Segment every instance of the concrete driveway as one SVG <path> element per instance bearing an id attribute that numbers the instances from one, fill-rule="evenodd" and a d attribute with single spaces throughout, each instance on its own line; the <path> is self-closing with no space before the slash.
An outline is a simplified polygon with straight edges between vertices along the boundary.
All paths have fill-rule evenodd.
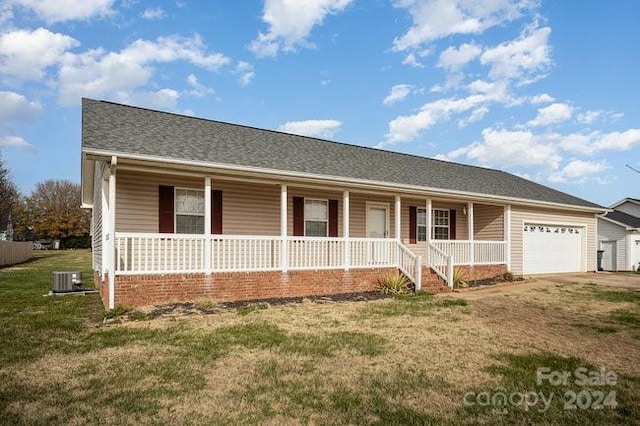
<path id="1" fill-rule="evenodd" d="M 501 283 L 496 285 L 467 289 L 446 294 L 446 296 L 459 297 L 469 300 L 473 300 L 510 294 L 515 294 L 527 291 L 534 288 L 557 284 L 582 284 L 591 283 L 604 286 L 633 290 L 640 290 L 640 274 L 624 273 L 598 272 L 600 273 L 593 273 L 557 274 L 549 275 L 536 275 L 521 281 L 510 283 Z"/>

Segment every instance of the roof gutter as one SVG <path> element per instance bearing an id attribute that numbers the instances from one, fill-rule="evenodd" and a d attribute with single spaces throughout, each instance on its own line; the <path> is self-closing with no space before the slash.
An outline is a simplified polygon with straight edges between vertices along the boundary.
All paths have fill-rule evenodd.
<path id="1" fill-rule="evenodd" d="M 95 156 L 109 159 L 115 154 L 120 161 L 125 159 L 154 162 L 164 164 L 174 164 L 209 169 L 213 168 L 226 171 L 239 172 L 250 172 L 285 178 L 315 180 L 338 182 L 344 185 L 346 177 L 311 174 L 313 173 L 293 172 L 254 167 L 241 166 L 218 163 L 210 163 L 202 161 L 187 160 L 164 157 L 116 152 L 82 147 L 84 162 L 87 156 Z M 373 181 L 348 177 L 350 186 L 382 189 L 386 191 L 396 192 L 400 190 L 417 194 L 423 194 L 427 192 L 437 195 L 449 196 L 453 195 L 462 198 L 479 198 L 502 202 L 549 207 L 559 209 L 570 209 L 588 212 L 602 213 L 609 210 L 605 208 L 590 207 L 533 200 L 462 191 L 402 184 L 394 184 L 387 182 Z"/>

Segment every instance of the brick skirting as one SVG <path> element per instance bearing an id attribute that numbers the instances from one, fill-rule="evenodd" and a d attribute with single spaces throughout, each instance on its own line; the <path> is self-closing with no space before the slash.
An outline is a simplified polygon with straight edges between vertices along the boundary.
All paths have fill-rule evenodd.
<path id="1" fill-rule="evenodd" d="M 396 268 L 374 268 L 372 269 L 293 271 L 283 273 L 278 271 L 268 272 L 215 273 L 208 276 L 202 273 L 184 274 L 134 275 L 116 276 L 115 291 L 115 305 L 134 307 L 173 301 L 192 301 L 200 299 L 209 299 L 217 302 L 254 300 L 287 297 L 296 297 L 356 293 L 374 291 L 378 288 L 377 279 Z M 108 291 L 105 280 L 105 291 L 100 284 L 100 294 L 106 307 L 108 300 Z"/>
<path id="2" fill-rule="evenodd" d="M 497 277 L 507 272 L 507 268 L 505 264 L 498 265 L 478 265 L 470 266 L 466 265 L 458 267 L 464 270 L 463 279 L 468 282 L 472 281 L 488 279 Z"/>

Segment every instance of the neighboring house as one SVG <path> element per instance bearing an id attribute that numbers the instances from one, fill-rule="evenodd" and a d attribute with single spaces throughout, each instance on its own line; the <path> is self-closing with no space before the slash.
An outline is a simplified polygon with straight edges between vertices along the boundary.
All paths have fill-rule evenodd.
<path id="1" fill-rule="evenodd" d="M 401 270 L 420 288 L 452 284 L 453 267 L 464 268 L 467 280 L 488 278 L 509 271 L 517 275 L 588 271 L 596 270 L 596 216 L 606 208 L 501 171 L 196 118 L 84 98 L 82 105 L 82 190 L 84 206 L 92 208 L 93 267 L 105 306 L 150 304 L 162 301 L 195 299 L 240 300 L 367 291 L 375 289 L 377 280 L 384 272 Z"/>
<path id="2" fill-rule="evenodd" d="M 635 271 L 640 270 L 640 199 L 626 198 L 611 206 L 612 210 L 598 218 L 598 235 L 599 249 L 603 251 L 601 264 L 602 270 L 613 271 Z"/>

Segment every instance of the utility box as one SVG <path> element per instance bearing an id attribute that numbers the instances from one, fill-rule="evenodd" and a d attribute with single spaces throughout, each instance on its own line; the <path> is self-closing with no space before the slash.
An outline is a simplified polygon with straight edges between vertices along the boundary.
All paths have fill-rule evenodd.
<path id="1" fill-rule="evenodd" d="M 75 290 L 81 286 L 82 282 L 82 271 L 54 271 L 52 274 L 52 289 L 54 293 L 58 293 L 71 292 Z"/>

